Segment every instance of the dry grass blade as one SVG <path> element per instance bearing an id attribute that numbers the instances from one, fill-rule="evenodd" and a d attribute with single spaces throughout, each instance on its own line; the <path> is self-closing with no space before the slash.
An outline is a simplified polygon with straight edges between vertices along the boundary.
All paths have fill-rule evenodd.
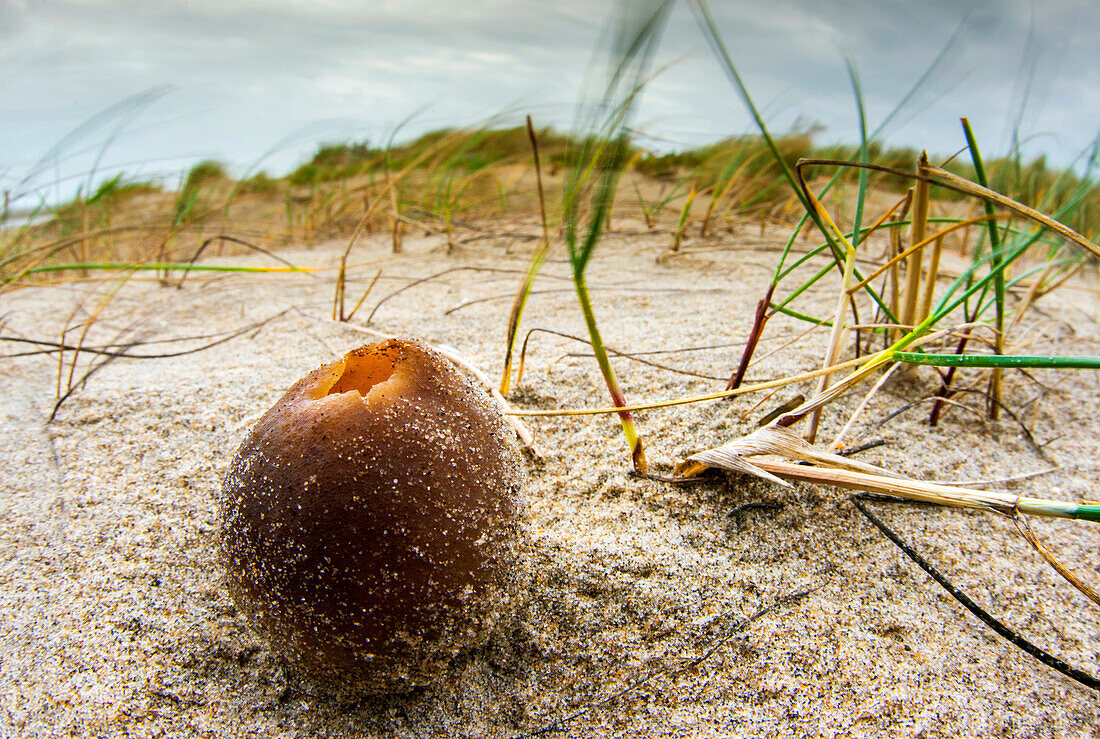
<path id="1" fill-rule="evenodd" d="M 73 348 L 63 395 L 61 389 L 65 354 L 64 350 L 58 350 L 58 373 L 56 387 L 57 404 L 54 408 L 51 415 L 51 419 L 55 416 L 63 401 L 71 395 L 74 389 L 76 382 L 75 374 L 82 349 L 87 338 L 89 332 L 112 300 L 116 297 L 133 273 L 128 273 L 107 288 L 103 296 L 84 321 L 78 340 Z M 66 322 L 61 335 L 59 346 L 65 344 L 65 338 L 69 331 L 76 327 L 70 328 L 69 324 L 83 303 L 76 306 Z M 81 383 L 98 368 L 93 366 L 81 379 Z M 108 357 L 104 362 L 111 361 Z"/>
<path id="2" fill-rule="evenodd" d="M 676 473 L 685 476 L 694 476 L 700 472 L 703 466 L 755 474 L 785 486 L 789 484 L 755 465 L 747 462 L 744 457 L 762 455 L 775 455 L 795 460 L 819 464 L 830 468 L 864 472 L 894 479 L 902 479 L 901 476 L 881 468 L 816 448 L 791 430 L 783 427 L 770 426 L 758 429 L 746 436 L 726 443 L 719 447 L 694 454 L 678 466 Z"/>
<path id="3" fill-rule="evenodd" d="M 596 408 L 549 410 L 513 410 L 508 412 L 517 416 L 580 416 L 617 414 L 624 410 L 633 412 L 665 408 L 727 398 L 781 387 L 835 373 L 867 362 L 866 358 L 860 357 L 845 361 L 833 366 L 783 378 L 741 386 L 735 389 L 662 401 Z M 846 382 L 854 383 L 880 366 L 876 364 L 874 367 L 867 367 L 847 378 Z M 819 402 L 826 403 L 835 396 L 831 396 Z M 836 386 L 827 392 L 833 393 Z"/>
<path id="4" fill-rule="evenodd" d="M 605 350 L 610 354 L 660 370 L 686 376 L 709 380 L 721 380 L 725 378 L 714 375 L 710 375 L 680 368 L 643 358 L 644 354 L 664 354 L 695 350 L 697 347 L 689 347 L 677 350 L 660 350 L 645 352 L 629 353 L 605 345 Z M 591 347 L 591 340 L 586 338 L 555 330 L 535 327 L 529 330 L 523 343 L 520 359 L 518 378 L 522 379 L 522 373 L 530 337 L 536 333 L 548 334 L 577 342 Z M 546 371 L 548 375 L 556 363 L 568 358 L 588 358 L 595 357 L 594 353 L 569 352 L 560 355 L 548 363 Z"/>
<path id="5" fill-rule="evenodd" d="M 773 426 L 790 426 L 799 421 L 808 414 L 817 413 L 826 405 L 845 394 L 855 386 L 881 369 L 890 359 L 890 352 L 882 352 L 866 361 L 866 365 L 844 378 L 838 383 L 819 391 L 802 405 L 772 422 Z M 831 370 L 839 369 L 848 363 L 831 363 L 820 370 L 822 378 L 828 376 Z M 863 358 L 857 358 L 854 362 L 863 362 Z"/>
<path id="6" fill-rule="evenodd" d="M 1058 261 L 1053 261 L 1049 263 L 1031 285 L 1028 291 L 1016 309 L 1010 328 L 1016 327 L 1020 322 L 1027 311 L 1038 299 L 1063 285 L 1082 271 L 1086 264 L 1086 260 L 1080 260 L 1073 264 L 1058 277 L 1051 279 L 1058 270 L 1066 266 Z"/>
<path id="7" fill-rule="evenodd" d="M 833 367 L 838 361 L 844 337 L 847 331 L 845 326 L 849 297 L 845 289 L 852 283 L 855 260 L 856 247 L 845 238 L 812 192 L 807 188 L 812 204 L 818 212 L 819 218 L 833 229 L 845 248 L 845 255 L 843 277 L 843 288 L 838 294 L 837 305 L 833 320 L 833 327 L 823 368 Z M 821 406 L 813 410 L 806 436 L 811 442 L 815 439 L 821 416 Z M 817 393 L 822 394 L 827 391 L 831 379 L 831 375 L 824 375 L 820 378 Z"/>
<path id="8" fill-rule="evenodd" d="M 122 345 L 123 353 L 119 354 L 103 355 L 100 361 L 93 363 L 75 383 L 72 378 L 67 389 L 56 401 L 48 418 L 49 423 L 54 421 L 63 404 L 98 371 L 117 359 L 125 355 L 125 351 L 140 342 L 136 341 L 132 344 Z"/>
<path id="9" fill-rule="evenodd" d="M 888 304 L 894 316 L 899 316 L 901 311 L 901 289 L 900 260 L 904 258 L 902 246 L 900 230 L 895 228 L 890 230 L 890 250 L 891 258 L 883 268 L 889 267 L 888 281 L 889 285 Z M 912 204 L 912 189 L 910 188 L 902 202 L 898 220 L 902 221 L 907 217 Z M 900 328 L 890 332 L 890 341 L 898 341 L 904 333 Z"/>
<path id="10" fill-rule="evenodd" d="M 399 207 L 396 184 L 388 184 L 388 196 L 390 207 L 389 215 L 391 230 L 391 249 L 394 254 L 401 253 L 403 249 L 402 238 L 402 220 Z"/>
<path id="11" fill-rule="evenodd" d="M 863 413 L 871 399 L 886 383 L 898 368 L 904 365 L 900 363 L 895 363 L 889 368 L 868 392 L 859 405 L 842 428 L 837 434 L 832 443 L 830 448 L 837 449 L 842 449 L 843 439 L 859 417 Z"/>
<path id="12" fill-rule="evenodd" d="M 451 274 L 462 272 L 481 272 L 511 274 L 515 274 L 518 270 L 493 268 L 491 267 L 465 266 L 446 269 L 421 278 L 414 279 L 379 300 L 364 321 L 369 324 L 383 304 L 408 290 L 423 284 Z"/>
<path id="13" fill-rule="evenodd" d="M 943 240 L 945 236 L 959 229 L 965 230 L 973 225 L 991 220 L 989 216 L 983 216 L 972 218 L 950 225 L 915 243 L 903 251 L 899 251 L 886 262 L 867 275 L 864 279 L 848 288 L 849 295 L 857 292 L 888 270 L 895 270 L 898 264 L 907 259 L 916 251 L 931 243 L 934 244 Z M 1008 220 L 1011 216 L 1005 214 L 992 218 Z"/>
<path id="14" fill-rule="evenodd" d="M 996 511 L 1012 517 L 1021 512 L 1036 515 L 1100 521 L 1100 505 L 1089 503 L 1080 504 L 1018 496 L 1002 492 L 973 490 L 950 485 L 912 480 L 889 470 L 816 448 L 789 429 L 774 425 L 759 429 L 746 436 L 690 456 L 676 467 L 676 474 L 686 477 L 698 476 L 707 467 L 755 475 L 773 482 L 777 480 L 810 482 L 954 507 Z M 745 456 L 774 455 L 806 464 L 760 460 L 746 461 Z"/>
<path id="15" fill-rule="evenodd" d="M 975 196 L 1005 208 L 1040 224 L 1089 251 L 1100 258 L 1100 247 L 1073 229 L 1037 210 L 993 190 L 982 186 L 935 165 L 928 165 L 926 176 L 892 167 L 830 159 L 803 159 L 798 162 L 799 167 L 822 165 L 863 168 L 913 179 L 928 179 L 931 183 L 963 194 Z"/>
<path id="16" fill-rule="evenodd" d="M 343 314 L 343 289 L 341 288 L 340 294 L 341 298 L 340 311 L 340 320 L 345 322 L 351 320 L 370 294 L 381 277 L 382 273 L 382 269 L 380 267 L 351 311 L 345 317 Z M 341 274 L 344 274 L 342 264 L 341 269 Z"/>
<path id="17" fill-rule="evenodd" d="M 1100 594 L 1080 578 L 1073 569 L 1069 568 L 1060 561 L 1040 542 L 1031 529 L 1026 519 L 1017 512 L 1011 517 L 1018 531 L 1049 565 L 1067 581 L 1097 605 L 1100 605 Z"/>
<path id="18" fill-rule="evenodd" d="M 515 295 L 509 318 L 507 333 L 505 355 L 499 390 L 502 395 L 510 391 L 512 359 L 517 332 L 524 309 L 538 273 L 549 252 L 551 245 L 537 137 L 529 114 L 526 119 L 526 129 L 531 145 L 535 168 L 540 217 L 542 229 L 542 238 L 532 257 L 526 274 Z"/>
<path id="19" fill-rule="evenodd" d="M 913 191 L 912 212 L 909 241 L 911 253 L 906 264 L 906 277 L 903 306 L 899 319 L 903 325 L 914 325 L 916 316 L 921 283 L 923 263 L 923 249 L 921 245 L 924 241 L 929 207 L 929 184 L 927 179 L 919 176 L 926 174 L 929 163 L 926 151 L 922 153 L 917 166 L 918 178 Z"/>
<path id="20" fill-rule="evenodd" d="M 933 303 L 936 282 L 938 277 L 944 238 L 942 234 L 933 240 L 932 250 L 929 260 L 928 273 L 921 299 L 914 322 L 918 323 L 923 321 L 930 315 Z"/>
<path id="21" fill-rule="evenodd" d="M 755 465 L 783 479 L 823 484 L 854 490 L 875 493 L 946 506 L 999 512 L 1008 514 L 1016 510 L 1038 516 L 1092 520 L 1100 520 L 1100 507 L 1020 496 L 991 491 L 981 491 L 847 470 L 818 468 L 785 462 L 757 461 Z"/>
<path id="22" fill-rule="evenodd" d="M 249 333 L 257 331 L 276 319 L 286 314 L 287 310 L 283 310 L 268 317 L 233 330 L 211 334 L 185 336 L 168 339 L 123 342 L 117 341 L 97 346 L 83 345 L 79 346 L 18 336 L 0 335 L 0 341 L 13 343 L 28 344 L 39 348 L 33 350 L 0 355 L 0 359 L 24 356 L 45 355 L 79 350 L 84 354 L 91 354 L 114 358 L 137 359 L 163 359 L 180 357 L 204 351 Z M 200 346 L 171 352 L 151 353 L 135 353 L 127 350 L 131 348 L 196 341 L 211 340 Z"/>

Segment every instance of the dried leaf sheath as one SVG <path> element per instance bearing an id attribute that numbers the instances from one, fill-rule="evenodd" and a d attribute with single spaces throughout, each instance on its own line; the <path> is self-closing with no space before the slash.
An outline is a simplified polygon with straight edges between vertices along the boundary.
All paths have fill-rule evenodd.
<path id="1" fill-rule="evenodd" d="M 1075 503 L 1017 496 L 1006 493 L 968 489 L 947 485 L 923 482 L 902 477 L 888 470 L 818 450 L 789 430 L 773 426 L 760 429 L 747 436 L 691 456 L 679 466 L 678 472 L 688 476 L 697 475 L 705 466 L 757 475 L 769 480 L 802 481 L 882 494 L 948 506 L 997 511 L 1009 515 L 1020 513 L 1050 517 L 1068 518 L 1100 522 L 1100 505 Z M 811 462 L 810 466 L 784 461 L 755 460 L 748 462 L 744 458 L 764 454 L 778 455 L 794 461 Z"/>

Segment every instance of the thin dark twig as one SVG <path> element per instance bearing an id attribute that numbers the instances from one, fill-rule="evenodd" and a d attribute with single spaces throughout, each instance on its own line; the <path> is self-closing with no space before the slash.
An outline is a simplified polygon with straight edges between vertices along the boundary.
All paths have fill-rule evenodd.
<path id="1" fill-rule="evenodd" d="M 743 342 L 724 343 L 666 349 L 649 350 L 634 352 L 632 356 L 646 356 L 666 354 L 676 354 L 732 348 L 742 346 Z M 528 337 L 534 333 L 545 333 L 590 344 L 588 339 L 550 329 L 535 327 L 526 332 Z M 789 338 L 789 334 L 775 338 Z"/>
<path id="2" fill-rule="evenodd" d="M 54 353 L 58 351 L 72 350 L 74 346 L 51 341 L 28 338 L 24 336 L 0 336 L 0 341 L 5 341 L 42 346 L 49 348 L 4 355 L 0 355 L 0 358 L 10 358 Z M 160 339 L 151 339 L 140 342 L 140 346 L 147 346 L 177 343 L 207 339 L 224 336 L 225 332 Z M 98 353 L 127 346 L 126 342 L 113 342 L 93 347 L 83 346 L 83 352 Z M 0 323 L 0 331 L 4 330 L 4 325 Z"/>
<path id="3" fill-rule="evenodd" d="M 52 422 L 63 404 L 76 390 L 84 386 L 88 379 L 101 369 L 117 359 L 124 358 L 161 358 L 195 353 L 218 345 L 256 329 L 265 323 L 288 311 L 284 311 L 258 324 L 250 325 L 216 341 L 197 348 L 172 354 L 167 354 L 156 357 L 148 355 L 131 355 L 126 351 L 135 346 L 140 346 L 142 342 L 138 339 L 128 344 L 123 344 L 120 352 L 98 352 L 102 360 L 94 364 L 75 382 L 70 383 L 65 393 L 58 398 L 49 416 L 48 421 Z"/>
<path id="4" fill-rule="evenodd" d="M 887 444 L 886 439 L 878 439 L 863 443 L 853 447 L 839 451 L 839 455 L 847 457 L 852 456 Z"/>
<path id="5" fill-rule="evenodd" d="M 513 274 L 522 274 L 522 270 L 467 266 L 451 268 L 414 280 L 380 299 L 375 305 L 364 322 L 369 325 L 377 311 L 384 303 L 410 289 L 419 285 L 453 273 L 465 271 Z"/>
<path id="6" fill-rule="evenodd" d="M 767 511 L 771 511 L 782 510 L 783 505 L 779 503 L 757 501 L 753 501 L 739 505 L 729 510 L 726 516 L 735 516 L 745 512 L 758 510 Z"/>
<path id="7" fill-rule="evenodd" d="M 943 409 L 945 406 L 944 400 L 951 397 L 953 393 L 952 384 L 957 368 L 953 366 L 948 368 L 946 372 L 941 375 L 941 386 L 936 394 L 936 400 L 933 406 L 929 419 L 929 426 L 933 427 L 937 426 Z M 969 336 L 965 335 L 960 337 L 954 353 L 961 355 L 965 351 Z"/>
<path id="8" fill-rule="evenodd" d="M 155 354 L 133 354 L 127 349 L 159 343 L 196 340 L 206 338 L 212 335 L 176 338 L 158 341 L 139 341 L 107 344 L 102 347 L 79 347 L 81 352 L 115 358 L 142 359 L 160 359 L 178 357 L 203 351 L 214 347 L 257 329 L 286 314 L 289 310 L 284 310 L 265 319 L 252 323 L 221 336 L 216 340 L 201 346 L 181 351 Z M 0 336 L 0 341 L 29 344 L 48 348 L 39 350 L 0 355 L 0 359 L 55 353 L 61 351 L 74 351 L 78 348 L 73 345 L 51 342 L 20 337 L 10 337 Z"/>
<path id="9" fill-rule="evenodd" d="M 1035 439 L 1031 431 L 1021 418 L 1003 402 L 998 400 L 997 404 L 1020 428 L 1027 443 L 1038 456 L 1048 462 L 1052 462 Z M 874 424 L 868 432 L 879 429 L 894 418 L 923 403 L 932 402 L 944 403 L 949 399 L 942 396 L 938 393 L 906 404 L 892 412 Z M 985 390 L 959 388 L 952 390 L 952 394 L 971 393 L 986 396 Z M 978 411 L 968 406 L 962 406 L 977 413 Z"/>
<path id="10" fill-rule="evenodd" d="M 862 500 L 863 495 L 853 495 L 850 500 L 868 520 L 953 597 L 987 626 L 1012 644 L 1050 668 L 1092 689 L 1100 691 L 1100 680 L 1082 671 L 1075 668 L 1025 639 L 984 610 L 955 586 L 911 547 L 897 534 L 867 509 Z"/>
<path id="11" fill-rule="evenodd" d="M 1048 462 L 1054 463 L 1046 454 L 1024 421 L 1005 403 L 998 399 L 993 400 L 1000 408 L 1005 413 L 1017 424 L 1023 433 L 1028 444 L 1038 456 Z M 968 393 L 986 396 L 984 391 L 971 388 L 961 388 L 953 391 L 957 393 Z"/>
<path id="12" fill-rule="evenodd" d="M 583 708 L 567 716 L 561 717 L 538 729 L 517 735 L 512 739 L 522 739 L 565 730 L 564 724 L 582 716 L 599 706 L 612 702 L 639 688 L 656 677 L 663 675 L 674 676 L 695 668 L 711 657 L 715 652 L 736 635 L 750 625 L 775 609 L 795 603 L 810 594 L 814 589 L 808 589 L 784 595 L 745 618 L 732 625 L 725 634 L 700 655 L 675 669 L 655 669 L 620 690 L 597 701 L 590 703 Z"/>
<path id="13" fill-rule="evenodd" d="M 608 348 L 608 352 L 616 356 L 662 370 L 695 378 L 720 381 L 726 379 L 722 376 L 709 375 L 677 368 L 646 360 L 641 358 L 636 355 Z M 571 352 L 563 355 L 558 359 L 571 358 L 589 358 L 596 355 L 589 353 Z"/>
<path id="14" fill-rule="evenodd" d="M 115 360 L 125 355 L 107 355 L 101 361 L 93 365 L 75 382 L 71 382 L 65 393 L 58 398 L 48 418 L 48 422 L 55 420 L 56 416 L 62 405 L 76 390 L 84 385 L 91 376 Z"/>
<path id="15" fill-rule="evenodd" d="M 723 380 L 723 377 L 708 375 L 678 368 L 641 358 L 642 354 L 668 353 L 667 349 L 661 352 L 645 352 L 629 353 L 620 351 L 605 345 L 606 351 L 613 355 L 662 370 L 699 378 L 711 380 Z M 591 341 L 585 338 L 550 329 L 536 327 L 529 330 L 526 335 L 521 350 L 521 366 L 526 354 L 528 340 L 533 333 L 538 332 L 550 334 L 591 346 Z M 594 354 L 566 353 L 564 357 L 590 357 Z M 682 351 L 689 351 L 692 349 L 686 349 Z"/>
<path id="16" fill-rule="evenodd" d="M 619 292 L 623 293 L 640 292 L 649 295 L 661 293 L 674 293 L 689 292 L 695 294 L 703 292 L 719 292 L 719 290 L 701 290 L 690 288 L 663 288 L 641 287 L 613 286 L 595 287 L 589 286 L 589 292 Z M 514 298 L 513 294 L 501 294 L 494 295 L 463 301 L 446 310 L 443 315 L 450 315 L 471 306 L 489 302 L 499 301 Z M 533 291 L 529 295 L 538 295 L 558 293 L 574 293 L 574 288 L 559 288 Z"/>
<path id="17" fill-rule="evenodd" d="M 628 476 L 638 479 L 642 479 L 670 484 L 684 485 L 691 484 L 701 484 L 714 482 L 714 478 L 711 478 L 700 475 L 691 477 L 681 476 L 667 476 L 649 472 L 642 474 L 630 469 Z"/>

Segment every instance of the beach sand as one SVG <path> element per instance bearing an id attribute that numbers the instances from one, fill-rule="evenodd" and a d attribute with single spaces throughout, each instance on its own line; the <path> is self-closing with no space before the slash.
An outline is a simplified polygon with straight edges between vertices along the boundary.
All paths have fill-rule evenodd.
<path id="1" fill-rule="evenodd" d="M 179 290 L 136 276 L 99 313 L 85 343 L 187 340 L 134 346 L 132 353 L 173 353 L 204 346 L 227 332 L 252 328 L 223 343 L 176 357 L 112 360 L 90 375 L 48 420 L 56 400 L 58 366 L 55 354 L 3 359 L 0 367 L 0 735 L 27 737 L 471 737 L 966 736 L 1094 736 L 1100 726 L 1097 694 L 1048 669 L 983 626 L 868 523 L 840 490 L 803 484 L 788 488 L 734 475 L 682 486 L 632 478 L 626 446 L 614 416 L 526 419 L 543 457 L 526 459 L 525 514 L 530 542 L 521 601 L 484 647 L 458 657 L 438 684 L 403 695 L 374 697 L 320 683 L 273 655 L 230 601 L 214 546 L 217 492 L 232 455 L 254 422 L 298 377 L 370 339 L 330 319 L 334 273 L 191 275 Z M 588 273 L 606 344 L 633 353 L 722 345 L 643 358 L 713 378 L 680 375 L 620 357 L 613 360 L 629 400 L 656 400 L 721 389 L 736 361 L 782 237 L 752 230 L 688 244 L 685 256 L 657 261 L 671 239 L 623 222 L 598 251 Z M 894 380 L 872 399 L 848 440 L 886 440 L 858 458 L 926 480 L 974 480 L 1051 470 L 1044 475 L 989 487 L 1042 498 L 1096 498 L 1100 448 L 1098 372 L 1009 374 L 1007 402 L 1032 431 L 1045 459 L 1008 415 L 994 423 L 959 407 L 930 429 L 926 402 L 878 425 L 891 413 L 934 392 L 933 374 L 923 371 Z M 352 322 L 361 325 L 378 300 L 420 278 L 451 270 L 379 304 L 369 327 L 454 348 L 492 377 L 499 377 L 509 305 L 538 231 L 536 224 L 514 224 L 516 234 L 473 240 L 448 256 L 439 237 L 409 238 L 398 256 L 380 234 L 354 250 L 348 308 L 380 267 L 383 276 Z M 873 509 L 971 597 L 1028 638 L 1090 674 L 1100 673 L 1100 610 L 1061 579 L 999 515 L 874 502 Z M 639 413 L 651 467 L 666 475 L 677 459 L 750 432 L 761 415 L 806 386 L 786 389 L 753 411 L 759 396 Z M 606 389 L 585 344 L 538 332 L 531 337 L 523 381 L 509 398 L 517 408 L 575 408 L 607 405 Z M 1096 292 L 1068 289 L 1044 299 L 1018 330 L 1031 353 L 1100 355 Z M 3 335 L 56 342 L 68 315 L 86 318 L 109 288 L 80 281 L 13 292 L 2 297 Z M 750 382 L 819 367 L 828 336 L 823 329 L 784 347 L 806 325 L 778 316 L 769 328 Z M 555 253 L 538 282 L 522 326 L 585 334 L 561 252 Z M 1032 520 L 1036 534 L 1092 584 L 1100 582 L 1097 524 Z M 296 265 L 330 268 L 338 262 L 343 242 L 281 254 Z M 828 408 L 819 439 L 830 441 L 862 398 L 862 391 Z M 823 288 L 800 304 L 824 314 L 836 298 Z M 206 264 L 275 264 L 256 256 L 207 259 Z M 958 401 L 980 408 L 978 395 L 960 395 Z M 5 355 L 34 346 L 5 343 Z"/>

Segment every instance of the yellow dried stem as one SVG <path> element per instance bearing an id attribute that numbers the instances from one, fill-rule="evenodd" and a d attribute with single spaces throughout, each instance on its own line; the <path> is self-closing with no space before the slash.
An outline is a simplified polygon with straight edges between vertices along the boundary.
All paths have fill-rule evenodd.
<path id="1" fill-rule="evenodd" d="M 902 251 L 900 228 L 893 228 L 890 233 L 891 257 L 889 263 L 889 303 L 892 314 L 896 317 L 900 316 L 900 275 L 899 262 Z M 899 221 L 904 221 L 912 205 L 913 190 L 911 187 L 907 192 L 899 216 Z M 891 341 L 895 342 L 901 338 L 902 332 L 899 328 L 891 332 Z"/>
<path id="2" fill-rule="evenodd" d="M 917 315 L 914 323 L 920 323 L 930 315 L 933 300 L 936 281 L 938 275 L 943 241 L 943 232 L 935 239 L 929 261 L 928 272 L 925 281 L 923 295 Z"/>
<path id="3" fill-rule="evenodd" d="M 118 294 L 134 273 L 130 272 L 125 274 L 106 290 L 104 296 L 96 305 L 83 323 L 82 330 L 74 348 L 65 386 L 66 391 L 71 390 L 74 384 L 77 363 L 89 331 L 99 318 L 107 306 Z M 79 308 L 83 306 L 83 300 L 71 314 L 62 333 L 61 340 L 58 345 L 63 347 L 67 333 L 77 327 L 68 328 L 68 324 L 72 319 Z M 59 366 L 57 382 L 57 397 L 61 397 L 61 381 L 63 350 L 58 350 Z"/>
<path id="4" fill-rule="evenodd" d="M 969 243 L 971 219 L 973 219 L 978 206 L 976 201 L 971 200 L 968 205 L 965 221 L 968 225 L 964 230 L 962 235 L 959 253 L 961 257 L 966 258 L 969 256 Z"/>
<path id="5" fill-rule="evenodd" d="M 341 320 L 350 321 L 372 291 L 379 279 L 382 273 L 382 269 L 380 267 L 376 274 L 367 287 L 360 298 L 355 305 L 350 313 Z M 341 302 L 343 293 L 341 289 Z"/>
<path id="6" fill-rule="evenodd" d="M 402 225 L 399 212 L 396 190 L 396 186 L 389 186 L 389 197 L 391 209 L 392 253 L 401 253 L 402 249 L 401 227 Z"/>
<path id="7" fill-rule="evenodd" d="M 1100 257 L 1100 247 L 1095 244 L 1076 231 L 1037 210 L 995 191 L 977 184 L 936 166 L 928 166 L 925 175 L 932 175 L 957 191 L 982 198 L 1041 224 L 1053 231 Z"/>
<path id="8" fill-rule="evenodd" d="M 834 236 L 845 249 L 845 257 L 842 290 L 838 293 L 837 305 L 833 322 L 833 329 L 823 368 L 829 368 L 837 363 L 846 330 L 845 325 L 849 297 L 846 289 L 852 282 L 854 270 L 856 247 L 848 240 L 810 188 L 805 188 L 805 193 L 821 222 L 831 230 Z M 807 440 L 811 442 L 815 439 L 822 409 L 818 407 L 813 411 L 806 434 Z M 817 395 L 823 394 L 829 386 L 830 376 L 826 374 L 820 378 Z"/>
<path id="9" fill-rule="evenodd" d="M 961 228 L 966 228 L 975 223 L 985 222 L 992 219 L 984 215 L 980 217 L 950 225 L 941 230 L 936 232 L 903 251 L 899 251 L 888 261 L 869 274 L 861 281 L 851 286 L 848 290 L 849 295 L 856 293 L 887 270 L 894 270 L 899 263 L 909 257 L 914 251 L 938 240 L 950 233 Z M 993 216 L 993 220 L 1011 218 L 1007 213 L 997 216 Z M 896 229 L 893 234 L 896 236 Z"/>
<path id="10" fill-rule="evenodd" d="M 919 246 L 925 239 L 929 202 L 929 182 L 924 178 L 929 163 L 926 152 L 922 152 L 917 166 L 918 180 L 914 186 L 912 213 L 909 237 L 911 253 L 906 263 L 906 279 L 901 312 L 898 316 L 900 323 L 907 326 L 916 324 L 917 305 L 920 291 L 923 258 L 923 247 Z"/>
<path id="11" fill-rule="evenodd" d="M 735 389 L 662 401 L 596 408 L 548 410 L 522 409 L 508 411 L 511 415 L 531 417 L 540 416 L 546 417 L 604 415 L 628 411 L 632 412 L 671 407 L 727 398 L 776 388 L 834 373 L 862 364 L 869 360 L 865 357 L 851 359 L 828 368 L 815 370 L 788 377 L 747 385 L 743 385 Z"/>
<path id="12" fill-rule="evenodd" d="M 1012 517 L 1018 531 L 1051 567 L 1068 582 L 1096 604 L 1100 606 L 1100 594 L 1080 578 L 1073 569 L 1069 568 L 1054 556 L 1038 539 L 1034 534 L 1025 518 L 1017 510 Z"/>
<path id="13" fill-rule="evenodd" d="M 1026 311 L 1034 301 L 1060 287 L 1079 273 L 1086 265 L 1087 261 L 1079 261 L 1058 278 L 1050 283 L 1045 283 L 1051 273 L 1057 269 L 1057 263 L 1053 262 L 1047 266 L 1042 276 L 1032 283 L 1028 292 L 1018 309 L 1013 319 L 1012 326 L 1018 324 Z"/>

